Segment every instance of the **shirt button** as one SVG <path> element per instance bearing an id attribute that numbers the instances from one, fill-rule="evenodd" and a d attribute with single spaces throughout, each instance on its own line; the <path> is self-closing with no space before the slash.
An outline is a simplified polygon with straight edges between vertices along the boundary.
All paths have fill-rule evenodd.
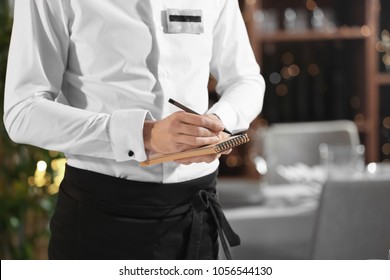
<path id="1" fill-rule="evenodd" d="M 134 156 L 134 152 L 130 150 L 128 153 L 129 158 L 130 157 Z"/>
<path id="2" fill-rule="evenodd" d="M 167 71 L 161 71 L 160 74 L 161 77 L 164 78 L 168 78 L 169 76 L 169 72 Z"/>

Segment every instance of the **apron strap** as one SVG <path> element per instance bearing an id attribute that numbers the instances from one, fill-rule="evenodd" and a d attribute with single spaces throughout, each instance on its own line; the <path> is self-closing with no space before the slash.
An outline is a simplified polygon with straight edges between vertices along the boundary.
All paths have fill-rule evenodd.
<path id="1" fill-rule="evenodd" d="M 204 219 L 204 215 L 207 209 L 209 209 L 217 227 L 218 233 L 225 255 L 228 260 L 232 259 L 228 244 L 232 247 L 236 246 L 240 244 L 240 238 L 233 230 L 227 220 L 222 210 L 222 208 L 215 193 L 203 190 L 200 190 L 195 196 L 192 202 L 193 210 L 192 228 L 191 229 L 189 244 L 187 255 L 187 259 L 198 259 L 198 255 L 199 251 L 202 233 Z"/>

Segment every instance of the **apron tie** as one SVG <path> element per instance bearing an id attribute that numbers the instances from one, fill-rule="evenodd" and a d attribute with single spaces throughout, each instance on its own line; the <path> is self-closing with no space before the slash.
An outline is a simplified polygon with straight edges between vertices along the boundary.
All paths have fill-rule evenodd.
<path id="1" fill-rule="evenodd" d="M 200 190 L 195 196 L 192 202 L 193 212 L 193 217 L 187 257 L 189 259 L 197 259 L 199 251 L 204 220 L 203 218 L 206 213 L 206 210 L 209 209 L 217 227 L 218 234 L 225 254 L 228 260 L 232 259 L 229 248 L 229 244 L 232 247 L 236 246 L 240 244 L 240 238 L 233 230 L 227 220 L 222 210 L 222 208 L 215 193 L 203 190 Z"/>

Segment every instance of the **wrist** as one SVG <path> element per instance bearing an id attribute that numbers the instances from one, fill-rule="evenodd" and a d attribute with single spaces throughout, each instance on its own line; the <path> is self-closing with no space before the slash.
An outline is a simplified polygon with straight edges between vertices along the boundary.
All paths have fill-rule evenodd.
<path id="1" fill-rule="evenodd" d="M 151 151 L 153 150 L 152 143 L 152 139 L 151 134 L 152 136 L 152 131 L 156 122 L 157 121 L 152 121 L 146 120 L 144 123 L 143 132 L 144 146 L 146 151 Z"/>

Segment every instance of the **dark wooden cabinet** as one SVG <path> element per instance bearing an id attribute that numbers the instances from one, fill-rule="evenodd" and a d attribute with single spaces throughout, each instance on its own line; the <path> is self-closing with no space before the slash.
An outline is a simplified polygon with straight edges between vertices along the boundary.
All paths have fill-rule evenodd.
<path id="1" fill-rule="evenodd" d="M 386 1 L 372 0 L 258 0 L 242 0 L 240 4 L 254 51 L 267 84 L 264 109 L 260 117 L 262 124 L 270 124 L 278 122 L 291 122 L 348 119 L 353 120 L 359 128 L 361 139 L 366 148 L 366 158 L 368 162 L 388 160 L 390 151 L 390 130 L 389 107 L 390 72 L 386 72 L 381 65 L 378 43 L 380 34 L 386 24 L 381 21 L 381 4 L 389 6 Z"/>

